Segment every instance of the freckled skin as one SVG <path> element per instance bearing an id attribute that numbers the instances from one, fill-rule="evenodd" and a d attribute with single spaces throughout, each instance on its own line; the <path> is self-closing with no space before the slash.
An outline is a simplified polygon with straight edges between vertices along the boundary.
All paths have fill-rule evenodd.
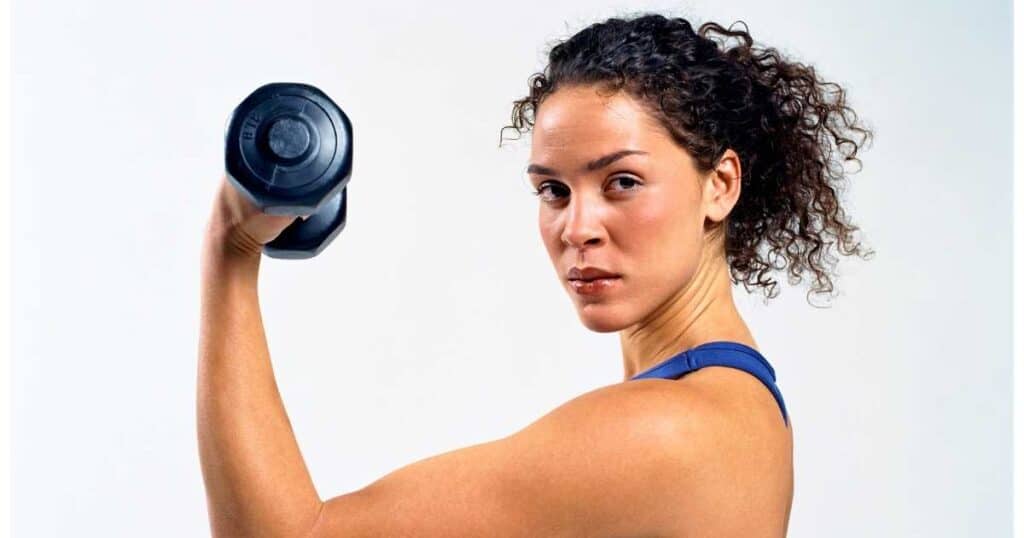
<path id="1" fill-rule="evenodd" d="M 548 252 L 586 327 L 598 332 L 610 332 L 636 322 L 640 314 L 653 310 L 657 303 L 691 279 L 701 253 L 704 215 L 700 211 L 699 179 L 688 157 L 653 121 L 623 94 L 606 100 L 589 91 L 563 90 L 552 95 L 541 107 L 533 137 L 531 162 L 552 163 L 563 176 L 558 179 L 570 187 L 569 200 L 554 204 L 542 201 L 539 212 L 540 231 Z M 593 265 L 624 275 L 625 293 L 593 298 L 576 295 L 564 278 L 566 269 L 573 266 Z M 618 150 L 635 148 L 647 151 L 650 155 L 629 155 L 600 171 L 579 173 L 586 161 Z M 642 185 L 610 183 L 617 174 L 642 179 Z M 542 177 L 534 177 L 535 187 Z"/>
<path id="2" fill-rule="evenodd" d="M 535 189 L 547 183 L 540 197 L 538 220 L 540 234 L 560 281 L 574 303 L 582 324 L 597 332 L 620 331 L 627 373 L 635 373 L 677 352 L 712 339 L 729 339 L 757 347 L 733 303 L 721 229 L 711 229 L 728 215 L 740 195 L 738 155 L 729 148 L 715 170 L 702 175 L 691 157 L 641 105 L 626 93 L 600 94 L 591 86 L 572 86 L 558 89 L 539 105 L 533 130 L 530 162 L 556 170 L 558 177 L 531 173 L 530 181 Z M 595 266 L 624 275 L 616 288 L 598 297 L 577 295 L 565 276 L 573 266 Z M 642 150 L 648 155 L 628 155 L 599 170 L 585 171 L 585 162 L 624 149 Z"/>

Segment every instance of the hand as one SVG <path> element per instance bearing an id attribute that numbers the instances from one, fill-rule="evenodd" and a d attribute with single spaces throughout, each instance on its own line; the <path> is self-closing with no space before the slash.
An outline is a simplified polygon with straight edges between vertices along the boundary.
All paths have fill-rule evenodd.
<path id="1" fill-rule="evenodd" d="M 226 176 L 222 176 L 219 188 L 207 227 L 207 241 L 213 241 L 237 254 L 259 257 L 265 244 L 273 240 L 297 218 L 306 219 L 308 215 L 298 217 L 269 215 L 265 214 L 243 194 L 229 182 Z"/>

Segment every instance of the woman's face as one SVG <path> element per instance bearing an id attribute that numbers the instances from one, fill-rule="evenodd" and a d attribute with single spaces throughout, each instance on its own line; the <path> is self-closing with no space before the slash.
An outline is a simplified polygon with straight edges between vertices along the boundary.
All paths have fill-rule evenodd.
<path id="1" fill-rule="evenodd" d="M 669 134 L 624 91 L 610 97 L 600 95 L 591 87 L 566 87 L 548 96 L 536 112 L 528 172 L 532 186 L 539 191 L 539 230 L 560 281 L 569 293 L 585 326 L 597 332 L 617 331 L 637 324 L 685 289 L 695 275 L 703 253 L 705 212 L 702 193 L 703 181 L 688 153 L 672 140 Z M 568 279 L 572 267 L 595 267 L 621 276 L 580 290 Z M 639 151 L 643 154 L 621 154 L 625 150 Z"/>

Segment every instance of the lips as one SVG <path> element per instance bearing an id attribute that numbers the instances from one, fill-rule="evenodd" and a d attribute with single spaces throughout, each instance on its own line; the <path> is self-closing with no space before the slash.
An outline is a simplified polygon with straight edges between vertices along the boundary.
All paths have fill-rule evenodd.
<path id="1" fill-rule="evenodd" d="M 578 280 L 587 281 L 591 281 L 599 279 L 612 278 L 620 277 L 621 275 L 596 267 L 585 267 L 581 268 L 577 267 L 572 267 L 569 271 L 567 276 L 569 281 L 574 281 Z"/>
<path id="2" fill-rule="evenodd" d="M 621 286 L 622 279 L 619 275 L 618 276 L 602 277 L 588 280 L 584 279 L 570 279 L 568 282 L 569 286 L 581 297 L 586 297 L 590 300 L 595 300 L 600 297 L 605 296 Z"/>

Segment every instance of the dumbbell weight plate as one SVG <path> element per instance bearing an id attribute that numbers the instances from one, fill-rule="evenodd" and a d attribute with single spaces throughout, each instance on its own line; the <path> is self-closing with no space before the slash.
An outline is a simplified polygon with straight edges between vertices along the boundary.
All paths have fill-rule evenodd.
<path id="1" fill-rule="evenodd" d="M 263 249 L 268 256 L 283 258 L 307 258 L 317 255 L 343 228 L 347 203 L 346 187 L 351 175 L 352 155 L 352 126 L 344 112 L 320 90 L 310 85 L 295 83 L 271 83 L 258 88 L 237 106 L 229 120 L 225 135 L 226 145 L 225 157 L 228 176 L 232 183 L 265 213 L 277 215 L 313 215 L 305 221 L 297 221 Z"/>

